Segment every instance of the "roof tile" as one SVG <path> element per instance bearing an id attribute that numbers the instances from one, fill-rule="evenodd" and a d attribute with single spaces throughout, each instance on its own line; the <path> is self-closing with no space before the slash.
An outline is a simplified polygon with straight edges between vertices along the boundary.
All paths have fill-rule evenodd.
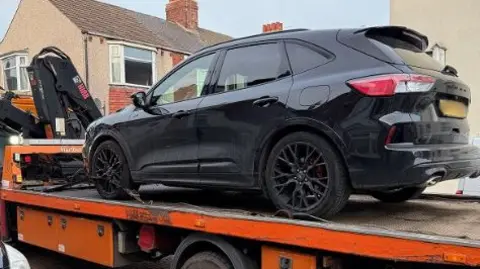
<path id="1" fill-rule="evenodd" d="M 137 12 L 109 4 L 100 2 L 93 0 L 48 0 L 55 6 L 68 18 L 83 31 L 94 33 L 133 42 L 137 42 L 157 47 L 164 48 L 187 53 L 192 53 L 204 47 L 232 39 L 230 36 L 225 35 L 205 29 L 199 27 L 198 31 L 190 31 L 176 24 L 157 17 Z"/>

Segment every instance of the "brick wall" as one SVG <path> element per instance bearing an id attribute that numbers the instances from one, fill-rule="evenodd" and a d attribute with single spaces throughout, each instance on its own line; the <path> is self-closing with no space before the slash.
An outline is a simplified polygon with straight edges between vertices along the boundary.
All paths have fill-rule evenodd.
<path id="1" fill-rule="evenodd" d="M 118 86 L 112 86 L 109 90 L 109 113 L 113 113 L 120 109 L 132 104 L 131 98 L 130 97 L 131 95 L 144 89 L 135 88 Z"/>
<path id="2" fill-rule="evenodd" d="M 196 0 L 170 0 L 166 7 L 166 17 L 168 21 L 176 23 L 188 29 L 197 30 L 198 26 L 198 4 Z"/>
<path id="3" fill-rule="evenodd" d="M 263 32 L 265 33 L 272 32 L 283 31 L 284 28 L 283 23 L 279 22 L 276 22 L 272 23 L 263 25 Z"/>
<path id="4" fill-rule="evenodd" d="M 177 53 L 172 52 L 171 54 L 173 66 L 175 66 L 184 60 L 185 55 Z"/>

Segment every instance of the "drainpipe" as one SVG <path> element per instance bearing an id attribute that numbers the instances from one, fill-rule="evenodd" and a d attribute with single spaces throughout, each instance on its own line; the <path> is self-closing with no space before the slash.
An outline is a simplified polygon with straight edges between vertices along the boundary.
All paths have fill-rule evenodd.
<path id="1" fill-rule="evenodd" d="M 89 37 L 87 32 L 83 32 L 84 46 L 84 53 L 85 75 L 85 83 L 88 90 L 89 88 L 89 68 L 88 49 L 88 37 Z"/>

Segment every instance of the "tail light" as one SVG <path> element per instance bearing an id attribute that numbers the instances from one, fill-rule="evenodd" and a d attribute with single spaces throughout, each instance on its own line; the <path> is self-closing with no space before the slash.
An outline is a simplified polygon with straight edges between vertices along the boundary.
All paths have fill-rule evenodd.
<path id="1" fill-rule="evenodd" d="M 429 91 L 433 86 L 435 82 L 435 79 L 429 76 L 421 75 L 397 74 L 392 74 L 388 75 L 382 75 L 351 80 L 347 82 L 347 84 L 362 93 L 368 96 L 374 96 L 378 97 L 385 96 L 392 96 L 397 93 L 422 92 Z"/>
<path id="2" fill-rule="evenodd" d="M 25 163 L 30 164 L 31 164 L 32 160 L 31 156 L 29 155 L 25 155 L 23 158 Z"/>
<path id="3" fill-rule="evenodd" d="M 463 195 L 463 190 L 457 190 L 456 193 L 456 195 Z"/>
<path id="4" fill-rule="evenodd" d="M 148 225 L 142 225 L 141 229 L 140 230 L 137 243 L 141 250 L 145 252 L 149 252 L 157 247 L 157 239 L 155 227 Z"/>

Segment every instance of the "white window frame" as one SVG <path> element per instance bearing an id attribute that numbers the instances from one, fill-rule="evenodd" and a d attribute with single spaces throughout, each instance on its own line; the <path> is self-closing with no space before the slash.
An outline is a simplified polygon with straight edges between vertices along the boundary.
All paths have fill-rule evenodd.
<path id="1" fill-rule="evenodd" d="M 21 69 L 29 66 L 28 58 L 28 54 L 26 53 L 11 53 L 13 54 L 8 54 L 4 56 L 0 57 L 0 73 L 3 80 L 3 84 L 2 87 L 6 90 L 10 90 L 7 85 L 7 80 L 5 71 L 13 69 L 16 69 L 17 77 L 17 85 L 21 85 Z M 27 76 L 27 88 L 25 89 L 21 89 L 11 90 L 18 94 L 25 93 L 27 94 L 31 92 L 30 84 Z M 5 67 L 4 61 L 10 58 L 15 58 L 15 67 L 7 69 L 5 69 L 4 65 Z M 24 58 L 25 60 L 24 64 L 22 66 L 20 63 L 21 58 Z"/>
<path id="2" fill-rule="evenodd" d="M 145 46 L 131 43 L 119 41 L 114 41 L 112 42 L 108 42 L 109 48 L 109 81 L 111 85 L 115 85 L 128 86 L 139 88 L 144 88 L 148 89 L 152 87 L 157 81 L 157 70 L 156 63 L 157 49 L 152 47 Z M 143 49 L 141 50 L 151 51 L 152 55 L 152 85 L 149 86 L 126 83 L 125 72 L 125 59 L 124 48 L 129 47 L 137 49 Z M 120 82 L 113 82 L 113 71 L 112 64 L 113 56 L 112 58 L 113 47 L 118 47 L 119 52 L 121 60 L 120 70 Z M 143 61 L 140 59 L 136 59 L 134 60 Z"/>

